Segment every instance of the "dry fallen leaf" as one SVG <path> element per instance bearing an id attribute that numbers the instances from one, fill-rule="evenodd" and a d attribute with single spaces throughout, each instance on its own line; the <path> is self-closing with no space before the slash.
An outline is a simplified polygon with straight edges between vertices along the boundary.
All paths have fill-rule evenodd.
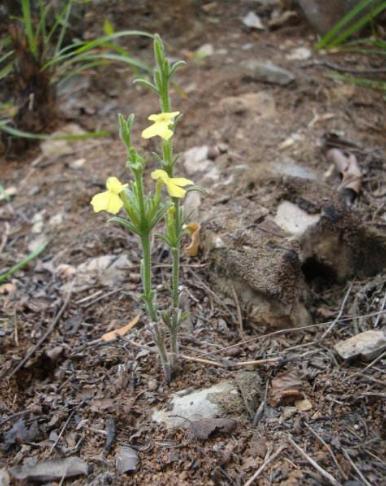
<path id="1" fill-rule="evenodd" d="M 1 285 L 0 286 L 0 295 L 5 294 L 11 294 L 15 292 L 16 290 L 16 285 L 13 283 L 6 283 Z"/>
<path id="2" fill-rule="evenodd" d="M 191 223 L 187 225 L 186 226 L 186 230 L 187 229 L 191 237 L 191 241 L 189 245 L 186 245 L 184 249 L 187 256 L 193 257 L 197 256 L 199 250 L 200 240 L 200 235 L 201 225 L 197 223 Z"/>
<path id="3" fill-rule="evenodd" d="M 305 399 L 299 400 L 295 402 L 295 406 L 298 411 L 308 411 L 312 409 L 313 407 L 311 402 L 306 397 Z"/>
<path id="4" fill-rule="evenodd" d="M 119 336 L 123 336 L 129 332 L 138 322 L 140 317 L 140 315 L 136 315 L 127 325 L 124 326 L 104 334 L 101 338 L 102 341 L 109 342 L 114 340 Z"/>
<path id="5" fill-rule="evenodd" d="M 342 181 L 339 188 L 339 191 L 347 190 L 351 191 L 356 195 L 358 195 L 361 189 L 362 179 L 362 174 L 355 156 L 356 155 L 350 154 L 347 156 L 339 149 L 333 148 L 335 149 L 330 149 L 327 153 L 328 160 L 335 164 L 336 169 L 339 171 L 342 177 Z"/>
<path id="6" fill-rule="evenodd" d="M 272 381 L 271 385 L 270 402 L 272 406 L 277 406 L 280 404 L 290 405 L 304 398 L 303 392 L 301 391 L 302 387 L 302 383 L 300 379 L 296 373 L 292 371 L 283 373 L 275 377 Z"/>
<path id="7" fill-rule="evenodd" d="M 232 432 L 235 428 L 237 424 L 235 420 L 227 418 L 207 418 L 205 419 L 196 420 L 190 422 L 189 433 L 191 437 L 201 440 L 205 440 L 215 432 L 224 434 L 228 434 Z"/>

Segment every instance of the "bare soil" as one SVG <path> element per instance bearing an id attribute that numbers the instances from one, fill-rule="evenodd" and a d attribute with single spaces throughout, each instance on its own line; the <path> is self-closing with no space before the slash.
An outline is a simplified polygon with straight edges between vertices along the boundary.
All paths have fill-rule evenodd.
<path id="1" fill-rule="evenodd" d="M 244 485 L 270 454 L 285 446 L 276 459 L 266 466 L 255 484 L 320 485 L 327 480 L 298 452 L 288 436 L 340 484 L 381 484 L 385 476 L 384 361 L 343 363 L 332 350 L 336 342 L 359 332 L 385 326 L 385 288 L 384 267 L 373 277 L 354 277 L 339 283 L 322 275 L 308 275 L 310 296 L 307 306 L 313 325 L 280 329 L 252 323 L 236 297 L 224 296 L 212 284 L 214 276 L 205 254 L 183 260 L 183 282 L 191 315 L 191 329 L 183 329 L 181 351 L 184 355 L 215 362 L 218 366 L 182 358 L 179 371 L 170 386 L 165 386 L 156 356 L 145 348 L 153 345 L 140 304 L 139 254 L 135 238 L 107 221 L 106 214 L 93 215 L 89 202 L 92 196 L 103 188 L 107 176 L 127 177 L 125 151 L 116 133 L 116 113 L 136 113 L 136 141 L 145 148 L 155 150 L 153 140 L 145 144 L 139 137 L 148 115 L 159 111 L 154 95 L 131 83 L 132 74 L 122 67 L 110 67 L 76 80 L 61 94 L 62 124 L 75 123 L 85 129 L 106 129 L 114 131 L 113 137 L 71 143 L 71 154 L 42 156 L 39 147 L 31 148 L 25 157 L 0 159 L 1 183 L 17 190 L 10 202 L 0 202 L 0 268 L 6 269 L 28 252 L 29 245 L 43 234 L 50 242 L 42 255 L 12 279 L 9 285 L 0 287 L 0 424 L 3 435 L 0 467 L 12 467 L 32 458 L 38 461 L 76 455 L 91 465 L 89 475 L 52 483 L 71 484 Z M 186 68 L 180 71 L 173 93 L 173 107 L 184 113 L 176 139 L 178 153 L 202 144 L 225 149 L 215 160 L 219 176 L 213 181 L 205 180 L 205 173 L 197 176 L 206 190 L 200 210 L 206 213 L 231 201 L 246 201 L 251 214 L 283 188 L 283 178 L 273 178 L 261 189 L 261 173 L 267 165 L 290 159 L 322 176 L 329 166 L 325 156 L 325 141 L 334 137 L 350 143 L 364 175 L 363 188 L 352 209 L 365 225 L 385 229 L 385 105 L 382 94 L 334 81 L 321 60 L 353 67 L 369 67 L 369 59 L 356 55 L 313 54 L 309 60 L 289 60 L 286 56 L 297 47 L 312 48 L 316 37 L 299 15 L 276 30 L 257 32 L 247 30 L 240 20 L 249 10 L 247 2 L 169 3 L 153 9 L 147 1 L 140 6 L 107 3 L 90 7 L 83 29 L 99 35 L 96 27 L 107 14 L 118 29 L 133 28 L 159 32 L 165 39 L 171 56 L 189 61 Z M 237 417 L 237 428 L 230 433 L 211 436 L 204 441 L 190 437 L 184 429 L 171 431 L 151 421 L 152 408 L 164 406 L 171 394 L 182 389 L 204 387 L 236 377 L 238 370 L 225 364 L 278 357 L 252 369 L 260 376 L 264 407 L 254 425 L 248 413 Z M 71 291 L 72 270 L 88 259 L 105 255 L 127 255 L 130 265 L 125 279 L 110 287 L 101 280 L 92 282 L 86 289 Z M 259 82 L 241 72 L 241 62 L 253 59 L 269 60 L 291 71 L 297 79 L 287 87 Z M 272 401 L 272 379 L 288 372 L 299 377 L 301 393 L 312 405 L 302 412 L 290 401 Z M 223 100 L 252 93 L 262 93 L 274 102 L 269 118 L 253 106 L 231 109 Z M 157 241 L 154 248 L 155 273 L 161 298 L 166 293 L 169 271 L 168 251 Z M 115 453 L 121 445 L 130 445 L 140 455 L 136 472 L 119 475 L 115 469 Z M 107 344 L 94 343 L 106 332 L 124 325 L 139 313 L 141 321 L 127 337 Z M 136 55 L 150 62 L 152 54 L 149 42 L 142 40 L 127 45 Z M 205 43 L 213 44 L 215 53 L 199 61 L 192 53 Z M 13 436 L 8 433 L 21 419 L 27 430 Z M 282 143 L 295 133 L 300 135 L 291 146 Z M 33 353 L 19 370 L 17 365 L 33 349 Z M 48 329 L 48 337 L 36 347 Z M 338 179 L 329 187 L 338 189 Z M 333 322 L 331 332 L 322 337 Z"/>

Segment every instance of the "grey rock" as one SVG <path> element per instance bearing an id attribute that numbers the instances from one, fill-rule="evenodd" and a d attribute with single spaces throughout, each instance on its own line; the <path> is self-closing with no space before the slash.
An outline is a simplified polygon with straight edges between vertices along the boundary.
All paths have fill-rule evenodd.
<path id="1" fill-rule="evenodd" d="M 338 342 L 334 347 L 340 357 L 346 360 L 359 357 L 369 361 L 374 359 L 386 349 L 386 337 L 385 330 L 369 330 L 356 335 L 343 341 Z"/>
<path id="2" fill-rule="evenodd" d="M 8 472 L 4 469 L 0 469 L 0 486 L 9 486 L 10 484 L 10 478 Z"/>
<path id="3" fill-rule="evenodd" d="M 282 201 L 278 206 L 276 215 L 274 219 L 275 223 L 288 233 L 297 236 L 302 235 L 311 226 L 317 223 L 320 218 L 320 214 L 309 214 L 298 206 L 290 201 Z"/>
<path id="4" fill-rule="evenodd" d="M 259 16 L 254 13 L 254 12 L 250 11 L 245 17 L 243 17 L 242 21 L 245 26 L 252 29 L 263 30 L 265 28 Z"/>
<path id="5" fill-rule="evenodd" d="M 241 63 L 241 71 L 247 76 L 251 77 L 255 80 L 284 86 L 289 84 L 295 80 L 295 76 L 291 72 L 268 61 L 248 60 Z"/>
<path id="6" fill-rule="evenodd" d="M 138 456 L 137 451 L 132 448 L 128 446 L 123 446 L 118 448 L 116 455 L 116 468 L 117 472 L 122 474 L 128 472 L 137 470 L 138 460 Z"/>
<path id="7" fill-rule="evenodd" d="M 228 413 L 235 414 L 240 414 L 244 411 L 243 403 L 236 387 L 232 382 L 222 382 L 211 387 L 193 391 L 189 390 L 184 390 L 172 396 L 168 410 L 153 410 L 152 418 L 155 422 L 164 423 L 168 429 L 178 427 L 188 428 L 191 422 L 197 420 L 214 418 Z"/>

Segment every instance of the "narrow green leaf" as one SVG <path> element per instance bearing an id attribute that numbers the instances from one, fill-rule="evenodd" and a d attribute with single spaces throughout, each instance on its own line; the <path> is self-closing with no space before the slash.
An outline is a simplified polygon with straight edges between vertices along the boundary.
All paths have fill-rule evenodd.
<path id="1" fill-rule="evenodd" d="M 34 30 L 33 23 L 31 15 L 30 0 L 22 0 L 22 21 L 24 29 L 26 34 L 29 47 L 30 51 L 35 58 L 37 58 L 38 49 L 37 44 L 37 39 Z"/>
<path id="2" fill-rule="evenodd" d="M 72 7 L 72 0 L 67 0 L 67 2 L 65 6 L 65 10 L 61 23 L 61 28 L 56 46 L 55 51 L 55 55 L 60 51 L 66 31 L 68 27 L 68 23 Z"/>
<path id="3" fill-rule="evenodd" d="M 91 138 L 98 138 L 110 136 L 111 134 L 110 132 L 104 131 L 86 132 L 81 134 L 66 134 L 54 136 L 47 134 L 37 134 L 23 131 L 11 126 L 5 122 L 0 122 L 0 131 L 3 131 L 15 137 L 19 138 L 23 138 L 35 140 L 63 140 L 72 141 L 85 140 Z"/>
<path id="4" fill-rule="evenodd" d="M 361 12 L 363 8 L 366 8 L 368 4 L 369 4 L 374 0 L 362 0 L 349 12 L 336 23 L 334 27 L 328 31 L 316 45 L 316 49 L 321 49 L 329 46 L 331 41 L 335 38 L 338 33 L 343 29 L 348 22 L 349 22 L 357 15 Z"/>
<path id="5" fill-rule="evenodd" d="M 18 271 L 26 266 L 30 262 L 43 252 L 47 245 L 47 243 L 43 243 L 45 244 L 40 245 L 33 251 L 22 260 L 18 263 L 12 267 L 6 272 L 2 274 L 0 274 L 0 283 L 2 283 L 6 281 L 13 275 Z"/>

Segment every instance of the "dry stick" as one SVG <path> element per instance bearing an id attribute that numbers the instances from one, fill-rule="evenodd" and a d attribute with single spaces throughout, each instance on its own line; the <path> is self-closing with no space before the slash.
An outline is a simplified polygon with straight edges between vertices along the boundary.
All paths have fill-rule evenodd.
<path id="1" fill-rule="evenodd" d="M 179 357 L 185 360 L 190 361 L 206 364 L 219 367 L 226 368 L 238 367 L 254 365 L 261 365 L 275 363 L 282 360 L 282 358 L 270 358 L 258 360 L 235 363 L 223 364 L 225 363 L 217 362 L 212 360 L 208 360 L 203 358 L 195 357 L 183 354 L 179 354 Z M 154 349 L 136 342 L 122 336 L 121 339 L 135 347 L 143 349 L 154 353 L 158 352 Z M 89 344 L 96 344 L 101 343 L 100 339 L 92 342 Z"/>
<path id="2" fill-rule="evenodd" d="M 381 355 L 376 358 L 370 363 L 362 370 L 354 373 L 342 380 L 343 383 L 352 378 L 358 375 L 364 374 L 364 371 L 368 370 L 370 368 L 386 356 L 386 352 L 383 352 Z"/>
<path id="3" fill-rule="evenodd" d="M 305 421 L 304 424 L 311 432 L 324 446 L 328 451 L 341 474 L 344 479 L 344 480 L 348 480 L 348 476 L 345 474 L 338 461 L 330 445 L 326 443 L 322 437 L 307 423 Z"/>
<path id="4" fill-rule="evenodd" d="M 351 465 L 365 485 L 366 486 L 371 486 L 371 483 L 369 483 L 358 468 L 352 460 L 350 456 L 346 450 L 342 448 L 342 451 L 347 460 L 349 461 Z"/>
<path id="5" fill-rule="evenodd" d="M 273 460 L 277 458 L 282 451 L 288 446 L 284 445 L 283 445 L 274 453 L 267 458 L 260 467 L 254 474 L 244 485 L 245 486 L 250 486 L 261 474 L 264 470 Z"/>
<path id="6" fill-rule="evenodd" d="M 70 414 L 62 428 L 58 436 L 48 453 L 47 457 L 49 457 L 53 451 L 56 447 L 60 440 L 63 435 L 64 432 L 73 416 L 75 412 L 75 410 L 73 410 Z"/>
<path id="7" fill-rule="evenodd" d="M 331 474 L 326 471 L 314 460 L 290 437 L 288 437 L 288 439 L 291 445 L 310 463 L 327 481 L 334 486 L 341 486 L 341 483 L 336 480 Z"/>
<path id="8" fill-rule="evenodd" d="M 228 346 L 222 348 L 215 352 L 222 352 L 257 340 L 264 339 L 278 335 L 287 334 L 296 332 L 308 329 L 327 325 L 333 323 L 335 320 L 329 321 L 299 327 L 283 329 L 259 336 L 255 336 L 247 340 Z M 356 317 L 366 318 L 369 317 L 377 316 L 382 314 L 386 314 L 386 308 L 385 310 L 373 312 Z M 341 321 L 348 321 L 354 318 L 351 316 L 341 318 Z"/>
<path id="9" fill-rule="evenodd" d="M 50 325 L 47 330 L 44 334 L 32 348 L 11 372 L 7 378 L 10 378 L 21 369 L 24 365 L 35 353 L 40 347 L 43 343 L 54 330 L 56 326 L 60 320 L 68 305 L 72 294 L 73 285 L 72 285 L 65 300 L 64 301 L 62 306 Z M 7 374 L 7 370 L 0 374 L 0 380 L 4 378 Z"/>
<path id="10" fill-rule="evenodd" d="M 328 329 L 324 332 L 319 341 L 320 342 L 328 335 L 337 323 L 341 317 L 343 313 L 346 303 L 351 292 L 353 284 L 351 283 L 344 297 L 340 308 L 338 313 L 336 317 L 331 324 Z"/>
<path id="11" fill-rule="evenodd" d="M 256 365 L 261 365 L 275 363 L 282 361 L 283 357 L 275 357 L 273 358 L 269 358 L 257 360 L 245 361 L 231 364 L 231 366 L 238 367 Z"/>
<path id="12" fill-rule="evenodd" d="M 210 360 L 205 359 L 201 358 L 194 357 L 187 355 L 183 354 L 179 354 L 179 357 L 185 360 L 190 361 L 206 364 L 219 367 L 226 368 L 227 368 L 227 366 L 221 363 Z"/>

